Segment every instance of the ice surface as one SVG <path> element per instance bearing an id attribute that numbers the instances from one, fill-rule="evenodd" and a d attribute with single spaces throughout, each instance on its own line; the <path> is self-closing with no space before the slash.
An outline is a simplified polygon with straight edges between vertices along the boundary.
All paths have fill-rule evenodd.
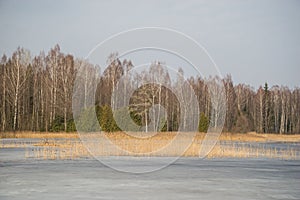
<path id="1" fill-rule="evenodd" d="M 195 158 L 182 158 L 165 168 L 155 172 L 140 174 L 134 174 L 118 172 L 105 166 L 98 161 L 93 159 L 65 160 L 46 160 L 24 159 L 24 151 L 21 149 L 0 149 L 0 199 L 40 199 L 44 200 L 69 199 L 115 199 L 119 200 L 126 199 L 205 199 L 213 200 L 218 199 L 226 200 L 241 199 L 300 199 L 300 160 L 292 161 L 269 159 L 219 159 L 203 160 Z M 117 160 L 121 165 L 127 166 L 134 165 L 134 158 L 111 157 L 113 158 L 105 158 Z M 154 160 L 159 164 L 161 157 Z"/>

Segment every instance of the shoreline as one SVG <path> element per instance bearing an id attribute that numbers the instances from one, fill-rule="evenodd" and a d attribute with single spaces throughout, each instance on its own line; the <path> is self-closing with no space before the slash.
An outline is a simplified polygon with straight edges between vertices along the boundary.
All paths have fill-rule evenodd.
<path id="1" fill-rule="evenodd" d="M 234 133 L 222 132 L 217 140 L 222 141 L 226 141 L 249 142 L 300 142 L 300 134 L 285 134 L 263 133 L 257 133 L 253 132 L 245 133 Z M 11 138 L 9 139 L 16 138 L 24 138 L 51 139 L 65 138 L 69 139 L 73 138 L 76 139 L 80 139 L 79 133 L 75 132 L 35 132 L 28 131 L 24 132 L 0 132 L 0 139 Z M 141 133 L 143 136 L 143 138 L 139 138 L 142 140 L 147 139 L 171 139 L 176 136 L 177 132 L 158 132 L 156 135 L 152 136 L 153 134 L 151 133 Z M 122 132 L 118 132 L 104 133 L 108 138 L 113 139 L 140 139 L 134 137 Z M 200 133 L 198 131 L 195 135 L 195 140 L 201 140 L 205 137 L 206 133 Z M 147 137 L 147 134 L 151 135 L 151 137 Z M 190 134 L 188 133 L 182 133 L 185 134 Z"/>

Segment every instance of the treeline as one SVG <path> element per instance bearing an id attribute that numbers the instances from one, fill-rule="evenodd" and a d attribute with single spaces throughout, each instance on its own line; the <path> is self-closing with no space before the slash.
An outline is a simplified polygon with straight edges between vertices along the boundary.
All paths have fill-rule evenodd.
<path id="1" fill-rule="evenodd" d="M 32 58 L 29 51 L 19 47 L 10 57 L 3 55 L 0 65 L 0 121 L 1 131 L 76 131 L 72 111 L 72 97 L 76 75 L 87 69 L 99 75 L 93 80 L 87 76 L 87 88 L 94 80 L 97 85 L 95 97 L 96 112 L 102 129 L 111 132 L 120 130 L 113 116 L 112 108 L 119 103 L 112 95 L 121 77 L 125 78 L 132 84 L 139 85 L 144 78 L 150 81 L 158 77 L 163 79 L 165 85 L 155 84 L 146 84 L 134 91 L 129 101 L 130 115 L 136 125 L 146 127 L 138 131 L 152 131 L 158 129 L 164 131 L 177 131 L 180 124 L 180 116 L 188 117 L 190 113 L 180 109 L 180 101 L 189 101 L 183 96 L 176 96 L 166 85 L 175 86 L 181 84 L 180 76 L 173 80 L 160 62 L 153 62 L 148 70 L 137 75 L 130 72 L 135 67 L 131 61 L 118 59 L 117 54 L 111 54 L 108 58 L 108 65 L 102 73 L 99 66 L 95 66 L 82 59 L 75 58 L 71 55 L 62 53 L 58 44 L 47 53 L 42 52 L 37 56 Z M 275 86 L 269 87 L 267 83 L 255 90 L 250 86 L 243 84 L 234 85 L 230 76 L 228 75 L 221 80 L 225 89 L 227 105 L 225 123 L 223 131 L 234 132 L 244 132 L 255 131 L 261 133 L 284 133 L 289 134 L 300 133 L 300 88 L 290 89 L 283 86 Z M 202 77 L 190 77 L 187 81 L 194 91 L 199 103 L 199 131 L 206 131 L 209 125 L 211 110 L 211 101 L 207 83 Z M 156 123 L 151 123 L 151 108 L 158 104 L 164 107 L 164 121 Z M 184 70 L 179 69 L 177 74 L 182 75 Z M 160 107 L 155 112 L 161 112 Z"/>

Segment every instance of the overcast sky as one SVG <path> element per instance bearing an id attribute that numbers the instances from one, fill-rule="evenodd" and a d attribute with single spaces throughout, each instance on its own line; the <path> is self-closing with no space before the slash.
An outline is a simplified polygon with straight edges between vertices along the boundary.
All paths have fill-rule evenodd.
<path id="1" fill-rule="evenodd" d="M 204 46 L 217 64 L 222 74 L 231 74 L 235 83 L 245 83 L 257 87 L 267 82 L 271 85 L 286 85 L 292 88 L 300 85 L 300 1 L 278 1 L 274 0 L 254 1 L 161 1 L 121 1 L 28 1 L 10 0 L 4 1 L 0 0 L 0 55 L 4 53 L 9 55 L 19 46 L 29 49 L 35 56 L 41 50 L 47 51 L 57 43 L 61 45 L 61 50 L 66 53 L 71 53 L 77 57 L 85 57 L 93 47 L 113 34 L 129 29 L 140 27 L 150 26 L 171 28 L 187 34 Z"/>

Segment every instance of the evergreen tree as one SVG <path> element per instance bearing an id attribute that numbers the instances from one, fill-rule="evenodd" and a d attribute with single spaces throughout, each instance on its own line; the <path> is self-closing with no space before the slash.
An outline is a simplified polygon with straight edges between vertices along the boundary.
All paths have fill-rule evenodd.
<path id="1" fill-rule="evenodd" d="M 202 111 L 200 115 L 199 126 L 199 132 L 207 132 L 209 125 L 209 121 L 208 116 L 207 118 L 203 112 Z"/>

